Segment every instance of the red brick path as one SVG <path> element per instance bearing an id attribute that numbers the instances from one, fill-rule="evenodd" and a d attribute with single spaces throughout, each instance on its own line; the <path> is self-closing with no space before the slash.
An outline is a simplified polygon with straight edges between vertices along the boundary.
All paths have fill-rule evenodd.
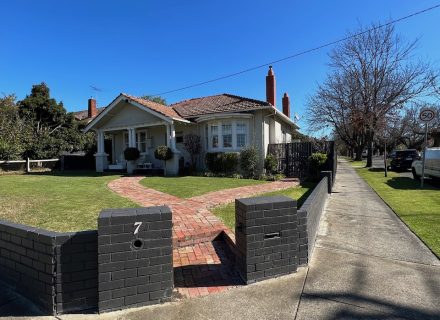
<path id="1" fill-rule="evenodd" d="M 112 181 L 107 185 L 111 190 L 145 207 L 161 205 L 166 205 L 171 208 L 173 215 L 173 243 L 174 247 L 173 260 L 175 271 L 175 286 L 180 294 L 190 297 L 204 295 L 225 290 L 241 283 L 230 262 L 225 245 L 222 241 L 213 241 L 218 235 L 224 232 L 234 241 L 234 234 L 215 216 L 210 212 L 209 208 L 234 201 L 235 199 L 288 188 L 298 185 L 298 180 L 290 179 L 258 185 L 241 187 L 217 191 L 187 199 L 182 199 L 138 184 L 145 177 L 124 177 Z"/>

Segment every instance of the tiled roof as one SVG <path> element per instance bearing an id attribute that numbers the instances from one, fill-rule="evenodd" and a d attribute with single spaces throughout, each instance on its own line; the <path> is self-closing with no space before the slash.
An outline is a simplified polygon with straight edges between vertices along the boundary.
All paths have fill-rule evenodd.
<path id="1" fill-rule="evenodd" d="M 123 93 L 122 94 L 122 95 L 133 101 L 134 101 L 150 109 L 173 119 L 180 120 L 184 120 L 173 108 L 154 102 L 150 100 L 140 98 Z"/>
<path id="2" fill-rule="evenodd" d="M 87 119 L 89 119 L 88 116 L 88 110 L 81 110 L 83 111 L 72 112 L 74 116 L 75 119 L 79 121 Z M 106 107 L 101 107 L 103 108 L 97 108 L 97 114 L 96 116 L 100 114 L 105 108 Z"/>
<path id="3" fill-rule="evenodd" d="M 183 118 L 191 118 L 203 115 L 227 112 L 236 112 L 253 110 L 263 108 L 272 107 L 268 102 L 251 99 L 230 94 L 221 94 L 219 95 L 191 99 L 176 103 L 170 106 Z"/>

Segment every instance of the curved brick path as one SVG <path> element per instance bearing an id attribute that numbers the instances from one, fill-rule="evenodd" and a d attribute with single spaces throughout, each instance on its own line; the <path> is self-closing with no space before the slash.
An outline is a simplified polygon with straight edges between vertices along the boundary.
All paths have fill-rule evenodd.
<path id="1" fill-rule="evenodd" d="M 174 245 L 179 247 L 212 240 L 223 231 L 229 231 L 227 227 L 213 214 L 207 209 L 223 204 L 232 202 L 237 198 L 241 198 L 263 193 L 289 188 L 298 185 L 298 180 L 294 179 L 289 179 L 257 185 L 247 186 L 217 191 L 208 193 L 187 199 L 183 199 L 149 188 L 142 186 L 139 182 L 145 177 L 138 176 L 134 177 L 124 177 L 111 181 L 108 185 L 109 188 L 120 195 L 146 207 L 160 205 L 166 205 L 170 207 L 173 213 L 173 241 Z"/>
<path id="2" fill-rule="evenodd" d="M 145 177 L 124 177 L 111 181 L 107 186 L 112 190 L 120 195 L 146 207 L 166 204 L 172 209 L 173 231 L 173 261 L 175 277 L 175 285 L 178 292 L 184 296 L 191 297 L 222 291 L 242 283 L 232 266 L 221 241 L 213 241 L 220 233 L 224 232 L 234 241 L 234 235 L 218 218 L 208 210 L 212 207 L 232 202 L 236 199 L 297 186 L 299 180 L 291 179 L 257 185 L 240 187 L 212 192 L 187 199 L 183 199 L 143 186 L 139 182 Z"/>

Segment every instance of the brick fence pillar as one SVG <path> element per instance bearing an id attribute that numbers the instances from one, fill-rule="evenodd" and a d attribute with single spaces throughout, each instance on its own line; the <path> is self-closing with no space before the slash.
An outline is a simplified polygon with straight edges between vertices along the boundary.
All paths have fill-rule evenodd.
<path id="1" fill-rule="evenodd" d="M 236 245 L 239 253 L 236 258 L 236 265 L 240 275 L 247 284 L 274 277 L 291 273 L 296 271 L 298 263 L 298 241 L 297 218 L 297 205 L 296 200 L 283 196 L 276 196 L 272 197 L 261 197 L 241 199 L 236 200 L 236 230 L 235 234 L 236 238 Z"/>
<path id="2" fill-rule="evenodd" d="M 165 206 L 144 208 L 106 210 L 102 211 L 98 219 L 98 287 L 99 295 L 98 306 L 99 312 L 103 312 L 158 303 L 168 300 L 171 296 L 173 287 L 172 240 L 172 227 L 171 212 L 169 208 Z"/>

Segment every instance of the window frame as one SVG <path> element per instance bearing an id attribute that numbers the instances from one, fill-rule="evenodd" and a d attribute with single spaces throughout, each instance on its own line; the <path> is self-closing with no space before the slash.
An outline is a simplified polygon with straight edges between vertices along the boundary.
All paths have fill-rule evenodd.
<path id="1" fill-rule="evenodd" d="M 249 129 L 250 131 L 250 123 L 248 119 L 221 119 L 207 122 L 206 126 L 207 130 L 207 152 L 230 152 L 239 151 L 250 144 Z M 237 124 L 244 124 L 246 128 L 245 133 L 245 146 L 237 146 Z M 223 125 L 227 125 L 230 124 L 232 130 L 231 134 L 232 136 L 231 147 L 224 147 L 223 129 Z M 218 138 L 217 142 L 217 147 L 213 147 L 213 136 L 211 126 L 217 126 L 217 132 L 216 134 Z"/>

